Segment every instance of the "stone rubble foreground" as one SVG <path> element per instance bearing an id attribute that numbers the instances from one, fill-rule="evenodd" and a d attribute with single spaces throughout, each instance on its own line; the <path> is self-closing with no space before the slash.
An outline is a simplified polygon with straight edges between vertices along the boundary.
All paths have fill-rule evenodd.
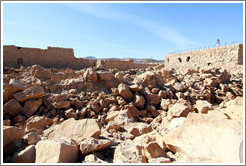
<path id="1" fill-rule="evenodd" d="M 115 69 L 106 70 L 102 67 L 87 68 L 75 71 L 71 69 L 46 69 L 38 65 L 17 69 L 5 67 L 3 78 L 3 153 L 4 162 L 23 163 L 160 163 L 242 163 L 243 129 L 243 86 L 242 73 L 232 74 L 218 68 L 205 69 L 188 71 L 184 74 L 179 74 L 172 70 L 165 69 L 164 65 L 155 66 L 144 69 L 131 69 L 127 71 L 119 71 Z"/>

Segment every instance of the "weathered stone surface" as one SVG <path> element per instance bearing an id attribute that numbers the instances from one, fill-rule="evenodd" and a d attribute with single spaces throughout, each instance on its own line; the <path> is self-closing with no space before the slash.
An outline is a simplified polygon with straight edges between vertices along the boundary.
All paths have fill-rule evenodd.
<path id="1" fill-rule="evenodd" d="M 23 91 L 15 93 L 14 96 L 15 99 L 20 102 L 23 102 L 29 99 L 31 99 L 40 98 L 44 96 L 44 91 L 42 87 L 38 86 L 36 86 L 28 88 Z"/>
<path id="2" fill-rule="evenodd" d="M 151 125 L 145 124 L 147 123 L 140 122 L 137 122 L 133 123 L 129 123 L 125 125 L 124 124 L 124 129 L 125 129 L 131 134 L 135 136 L 135 137 L 143 134 L 148 133 L 152 131 Z"/>
<path id="3" fill-rule="evenodd" d="M 25 103 L 24 108 L 23 106 L 23 110 L 22 112 L 28 117 L 29 117 L 35 113 L 42 103 L 42 101 L 40 100 L 36 100 L 30 99 L 32 100 L 27 100 Z"/>
<path id="4" fill-rule="evenodd" d="M 160 96 L 158 94 L 154 94 L 147 88 L 145 88 L 145 90 L 144 94 L 147 101 L 152 104 L 159 104 L 160 102 Z"/>
<path id="5" fill-rule="evenodd" d="M 158 143 L 154 142 L 152 142 L 148 143 L 145 147 L 144 145 L 144 155 L 148 158 L 146 159 L 150 159 L 160 157 L 167 157 L 167 156 L 164 150 L 160 147 Z"/>
<path id="6" fill-rule="evenodd" d="M 23 137 L 23 138 L 28 144 L 29 145 L 35 145 L 41 140 L 41 136 L 38 134 L 34 132 L 30 132 Z"/>
<path id="7" fill-rule="evenodd" d="M 170 104 L 171 106 L 171 100 L 169 99 L 161 99 L 160 108 L 165 111 L 168 110 L 169 106 Z"/>
<path id="8" fill-rule="evenodd" d="M 123 97 L 128 101 L 131 101 L 133 98 L 134 97 L 131 91 L 130 92 L 130 88 L 125 84 L 121 83 L 122 84 L 119 84 L 118 88 L 119 94 Z"/>
<path id="9" fill-rule="evenodd" d="M 198 112 L 203 113 L 207 113 L 208 111 L 213 109 L 213 108 L 212 104 L 205 100 L 197 100 L 196 102 L 196 106 L 195 107 L 197 108 Z"/>
<path id="10" fill-rule="evenodd" d="M 25 127 L 25 130 L 28 131 L 32 129 L 39 129 L 43 130 L 45 129 L 53 123 L 53 120 L 50 118 L 45 117 L 41 116 L 32 116 L 28 119 L 27 119 Z"/>
<path id="11" fill-rule="evenodd" d="M 87 68 L 83 75 L 84 78 L 89 81 L 96 82 L 98 81 L 98 74 L 91 68 Z"/>
<path id="12" fill-rule="evenodd" d="M 48 129 L 44 131 L 44 136 L 48 137 L 49 139 L 53 139 L 61 137 L 66 137 L 74 139 L 77 143 L 83 139 L 86 138 L 92 137 L 97 138 L 100 134 L 101 133 L 99 124 L 98 124 L 96 119 L 86 119 L 76 120 L 72 118 L 65 120 L 64 122 L 58 125 L 51 127 Z"/>
<path id="13" fill-rule="evenodd" d="M 211 113 L 205 114 L 190 113 L 183 124 L 167 133 L 164 137 L 165 142 L 171 150 L 175 152 L 178 151 L 188 155 L 192 159 L 199 161 L 217 162 L 226 163 L 239 163 L 239 149 L 241 141 L 243 137 L 243 133 L 242 126 L 237 122 L 231 120 L 227 120 L 223 114 L 219 113 L 215 114 L 216 110 Z"/>
<path id="14" fill-rule="evenodd" d="M 83 162 L 84 163 L 109 163 L 99 158 L 97 155 L 93 154 L 90 154 L 86 156 Z"/>
<path id="15" fill-rule="evenodd" d="M 141 152 L 143 148 L 140 146 L 134 144 L 133 141 L 127 140 L 118 145 L 115 150 L 113 162 L 116 163 L 146 163 L 147 161 L 145 157 L 143 156 L 142 152 Z"/>
<path id="16" fill-rule="evenodd" d="M 71 107 L 70 106 L 70 102 L 68 101 L 61 102 L 63 101 L 59 102 L 56 102 L 52 103 L 53 106 L 58 109 L 67 108 Z"/>
<path id="17" fill-rule="evenodd" d="M 107 80 L 112 81 L 115 79 L 115 78 L 113 74 L 109 72 L 105 72 L 99 71 L 97 73 L 100 81 L 109 81 Z"/>
<path id="18" fill-rule="evenodd" d="M 31 145 L 25 148 L 25 149 L 18 153 L 15 153 L 13 157 L 12 158 L 12 163 L 35 163 L 36 154 L 36 150 L 34 145 Z"/>
<path id="19" fill-rule="evenodd" d="M 78 149 L 75 142 L 71 140 L 70 141 L 66 141 L 60 140 L 62 141 L 48 140 L 41 140 L 43 141 L 39 141 L 35 147 L 36 147 L 36 158 L 35 163 L 76 163 L 78 159 Z"/>
<path id="20" fill-rule="evenodd" d="M 14 117 L 13 120 L 14 123 L 21 123 L 25 121 L 26 120 L 26 116 L 20 115 L 18 115 Z"/>
<path id="21" fill-rule="evenodd" d="M 159 157 L 157 158 L 153 158 L 148 160 L 148 163 L 171 163 L 171 160 L 168 158 L 163 157 Z"/>
<path id="22" fill-rule="evenodd" d="M 239 122 L 242 124 L 243 124 L 243 116 L 244 118 L 243 113 L 244 113 L 243 104 L 243 97 L 238 97 L 233 100 L 231 100 L 225 103 L 225 107 L 227 108 L 220 109 L 220 111 L 230 117 L 230 118 Z"/>
<path id="23" fill-rule="evenodd" d="M 139 95 L 135 95 L 135 98 L 134 103 L 136 107 L 140 108 L 144 108 L 145 102 L 145 101 L 144 97 Z"/>
<path id="24" fill-rule="evenodd" d="M 169 125 L 168 129 L 171 130 L 183 124 L 186 118 L 184 117 L 178 117 L 180 118 L 175 118 L 171 120 Z"/>
<path id="25" fill-rule="evenodd" d="M 71 108 L 65 111 L 65 115 L 68 119 L 71 118 L 77 119 L 77 115 L 74 109 Z"/>
<path id="26" fill-rule="evenodd" d="M 19 139 L 24 136 L 24 131 L 23 129 L 12 126 L 3 126 L 3 148 L 7 145 L 16 140 Z"/>
<path id="27" fill-rule="evenodd" d="M 23 110 L 22 109 L 22 108 L 18 101 L 14 99 L 9 100 L 7 103 L 4 104 L 4 107 L 3 107 L 6 113 L 12 116 L 14 116 Z"/>
<path id="28" fill-rule="evenodd" d="M 110 145 L 111 141 L 109 140 L 98 139 L 90 137 L 91 138 L 87 138 L 83 140 L 79 143 L 79 147 L 80 155 L 83 156 L 87 154 L 95 151 L 99 151 L 104 149 Z"/>
<path id="29" fill-rule="evenodd" d="M 22 82 L 23 81 L 17 80 L 12 79 L 10 80 L 8 85 L 4 86 L 3 93 L 3 103 L 5 103 L 10 100 L 13 96 L 13 94 L 19 91 L 21 91 L 27 88 L 27 85 Z"/>
<path id="30" fill-rule="evenodd" d="M 183 92 L 185 89 L 184 85 L 182 83 L 176 82 L 173 86 L 175 90 L 179 92 Z"/>
<path id="31" fill-rule="evenodd" d="M 185 117 L 189 114 L 190 110 L 189 107 L 181 103 L 175 103 L 175 104 L 171 106 L 168 110 L 168 116 L 173 117 L 171 118 L 180 117 Z"/>

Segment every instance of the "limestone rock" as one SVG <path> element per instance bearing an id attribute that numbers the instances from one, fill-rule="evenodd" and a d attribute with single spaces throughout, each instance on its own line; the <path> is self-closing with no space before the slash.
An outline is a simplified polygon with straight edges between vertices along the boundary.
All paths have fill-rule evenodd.
<path id="1" fill-rule="evenodd" d="M 36 100 L 30 99 L 32 100 L 27 100 L 25 103 L 25 104 L 23 108 L 23 113 L 28 117 L 29 117 L 35 113 L 38 108 L 39 108 L 42 103 L 42 101 L 40 100 Z"/>
<path id="2" fill-rule="evenodd" d="M 243 97 L 238 97 L 233 100 L 231 100 L 225 103 L 226 108 L 221 109 L 220 111 L 230 117 L 230 118 L 239 122 L 242 124 L 243 124 L 243 116 L 244 118 L 243 113 L 244 113 L 243 104 Z"/>
<path id="3" fill-rule="evenodd" d="M 10 100 L 13 96 L 13 94 L 19 91 L 21 91 L 27 88 L 26 83 L 25 85 L 22 81 L 18 80 L 11 79 L 9 82 L 9 83 L 5 88 L 4 86 L 3 93 L 3 103 L 5 103 Z"/>
<path id="4" fill-rule="evenodd" d="M 145 124 L 147 123 L 140 122 L 136 122 L 134 123 L 129 123 L 124 126 L 124 130 L 125 129 L 131 134 L 135 136 L 135 137 L 143 134 L 148 133 L 152 131 L 151 125 Z"/>
<path id="5" fill-rule="evenodd" d="M 118 88 L 119 94 L 123 97 L 128 101 L 131 101 L 133 98 L 134 97 L 131 91 L 130 92 L 130 88 L 125 84 L 121 83 L 122 84 L 119 84 Z"/>
<path id="6" fill-rule="evenodd" d="M 10 115 L 13 116 L 17 114 L 22 111 L 22 108 L 18 101 L 14 99 L 9 100 L 6 104 L 5 102 L 3 109 L 4 107 L 5 112 Z"/>
<path id="7" fill-rule="evenodd" d="M 83 162 L 84 163 L 109 163 L 101 159 L 94 154 L 90 154 L 86 156 Z"/>
<path id="8" fill-rule="evenodd" d="M 183 92 L 185 89 L 184 85 L 182 83 L 176 82 L 173 87 L 174 87 L 175 90 L 179 92 Z"/>
<path id="9" fill-rule="evenodd" d="M 24 131 L 23 129 L 12 126 L 3 126 L 3 148 L 12 142 L 13 142 L 18 139 L 24 136 Z"/>
<path id="10" fill-rule="evenodd" d="M 167 157 L 167 156 L 164 150 L 160 147 L 158 143 L 154 142 L 152 142 L 148 143 L 145 147 L 144 145 L 144 155 L 148 158 L 146 159 L 150 159 L 160 157 Z"/>
<path id="11" fill-rule="evenodd" d="M 179 117 L 185 117 L 189 114 L 190 110 L 189 107 L 181 103 L 179 103 L 177 102 L 168 109 L 168 115 L 172 117 L 172 118 Z"/>
<path id="12" fill-rule="evenodd" d="M 171 163 L 171 160 L 169 158 L 163 157 L 159 157 L 157 158 L 153 158 L 148 160 L 148 163 Z"/>
<path id="13" fill-rule="evenodd" d="M 141 152 L 143 148 L 141 146 L 137 145 L 134 144 L 133 141 L 127 140 L 118 145 L 115 150 L 113 162 L 116 163 L 146 163 L 147 161 L 145 157 L 143 156 L 142 152 Z"/>
<path id="14" fill-rule="evenodd" d="M 147 101 L 152 104 L 159 104 L 160 102 L 160 96 L 158 94 L 154 94 L 147 88 L 145 88 L 145 90 L 144 94 Z"/>
<path id="15" fill-rule="evenodd" d="M 145 102 L 145 101 L 144 97 L 139 95 L 135 95 L 135 98 L 134 103 L 136 107 L 140 108 L 144 108 Z"/>
<path id="16" fill-rule="evenodd" d="M 160 108 L 165 111 L 168 110 L 169 106 L 170 104 L 171 106 L 171 100 L 169 99 L 161 99 Z"/>
<path id="17" fill-rule="evenodd" d="M 71 118 L 77 119 L 77 115 L 74 109 L 71 108 L 65 111 L 65 115 L 68 119 Z"/>
<path id="18" fill-rule="evenodd" d="M 25 131 L 28 131 L 32 129 L 39 129 L 43 130 L 45 129 L 53 123 L 53 120 L 50 118 L 45 117 L 41 116 L 32 116 L 24 123 L 26 123 L 25 126 Z"/>
<path id="19" fill-rule="evenodd" d="M 16 154 L 12 157 L 12 163 L 35 163 L 36 154 L 36 150 L 34 145 L 31 145 L 25 148 L 25 149 L 18 153 L 14 153 Z"/>
<path id="20" fill-rule="evenodd" d="M 109 140 L 98 139 L 90 137 L 91 138 L 87 138 L 83 140 L 79 143 L 79 148 L 81 156 L 83 156 L 87 154 L 95 151 L 99 151 L 104 149 L 110 145 L 111 141 Z"/>
<path id="21" fill-rule="evenodd" d="M 62 101 L 60 102 L 56 102 L 52 103 L 53 106 L 58 109 L 67 108 L 71 107 L 70 106 L 70 102 L 68 101 L 63 101 L 65 102 Z"/>
<path id="22" fill-rule="evenodd" d="M 214 111 L 212 113 L 204 114 L 190 113 L 183 124 L 172 130 L 165 135 L 164 136 L 165 143 L 167 144 L 168 148 L 175 152 L 180 152 L 187 155 L 192 159 L 199 161 L 217 162 L 226 163 L 239 163 L 239 149 L 241 141 L 243 137 L 243 130 L 242 126 L 238 122 L 226 119 L 226 116 L 218 112 Z"/>
<path id="23" fill-rule="evenodd" d="M 98 80 L 98 74 L 91 68 L 87 68 L 83 75 L 83 76 L 85 79 L 93 82 L 97 82 Z"/>
<path id="24" fill-rule="evenodd" d="M 23 102 L 29 99 L 31 99 L 40 98 L 44 96 L 44 91 L 42 87 L 38 86 L 36 86 L 28 88 L 23 91 L 15 93 L 14 96 L 15 99 L 20 102 Z"/>
<path id="25" fill-rule="evenodd" d="M 34 132 L 30 132 L 23 137 L 23 138 L 28 144 L 29 145 L 35 145 L 41 140 L 41 136 L 38 134 Z"/>
<path id="26" fill-rule="evenodd" d="M 49 139 L 53 139 L 61 137 L 67 137 L 75 140 L 77 143 L 83 139 L 86 138 L 92 137 L 97 138 L 100 134 L 101 133 L 99 124 L 98 124 L 96 119 L 86 119 L 76 120 L 72 118 L 70 118 L 61 123 L 61 124 L 51 127 L 48 129 L 44 131 L 44 136 L 48 137 Z"/>
<path id="27" fill-rule="evenodd" d="M 213 109 L 213 108 L 212 104 L 205 100 L 197 100 L 196 102 L 196 106 L 195 106 L 198 110 L 198 112 L 203 113 L 207 113 L 208 111 Z"/>
<path id="28" fill-rule="evenodd" d="M 43 141 L 39 141 L 35 147 L 36 147 L 36 158 L 35 163 L 76 163 L 78 159 L 78 149 L 75 142 L 73 141 L 65 141 L 45 140 L 41 140 Z"/>
<path id="29" fill-rule="evenodd" d="M 113 74 L 109 72 L 98 71 L 97 73 L 100 81 L 107 81 L 110 80 L 108 81 L 113 81 L 115 78 Z"/>

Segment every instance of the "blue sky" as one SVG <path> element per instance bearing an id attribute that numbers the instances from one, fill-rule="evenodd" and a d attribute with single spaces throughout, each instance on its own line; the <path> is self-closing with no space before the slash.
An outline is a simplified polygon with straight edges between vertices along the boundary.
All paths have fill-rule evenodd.
<path id="1" fill-rule="evenodd" d="M 112 57 L 121 58 L 151 58 L 163 60 L 165 55 L 172 51 L 180 50 L 215 44 L 218 37 L 221 42 L 243 41 L 243 3 L 3 3 L 3 45 L 15 45 L 24 47 L 47 48 L 47 46 L 74 48 L 75 56 L 82 57 L 93 56 L 97 58 L 108 58 Z"/>

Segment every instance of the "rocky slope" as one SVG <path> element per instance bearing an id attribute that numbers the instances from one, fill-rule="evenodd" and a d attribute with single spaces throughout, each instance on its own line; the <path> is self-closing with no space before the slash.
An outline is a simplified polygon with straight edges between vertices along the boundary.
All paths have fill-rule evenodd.
<path id="1" fill-rule="evenodd" d="M 17 69 L 4 67 L 3 84 L 3 152 L 4 162 L 23 163 L 157 163 L 242 163 L 243 133 L 243 84 L 242 73 L 234 75 L 219 69 L 210 69 L 198 71 L 188 71 L 185 75 L 178 74 L 171 70 L 166 70 L 163 65 L 139 70 L 118 71 L 114 69 L 106 70 L 101 67 L 84 69 L 77 71 L 69 69 L 46 69 L 36 64 L 30 67 Z"/>

